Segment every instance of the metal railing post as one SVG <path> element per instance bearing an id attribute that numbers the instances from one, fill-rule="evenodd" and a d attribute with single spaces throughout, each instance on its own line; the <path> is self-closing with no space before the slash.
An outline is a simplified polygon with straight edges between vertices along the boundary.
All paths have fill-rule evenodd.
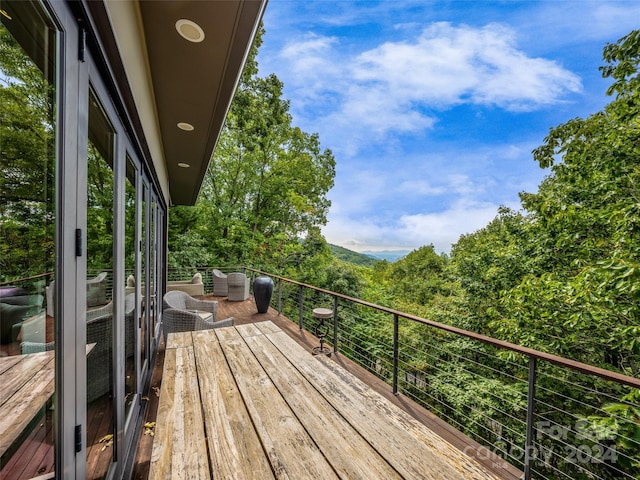
<path id="1" fill-rule="evenodd" d="M 536 370 L 536 357 L 530 355 L 529 362 L 528 391 L 528 400 L 526 426 L 526 432 L 524 466 L 524 471 L 523 480 L 531 480 L 531 463 L 536 457 L 533 446 L 534 424 L 533 426 L 535 403 L 535 392 Z"/>
<path id="2" fill-rule="evenodd" d="M 303 328 L 303 315 L 304 311 L 303 306 L 303 298 L 304 294 L 303 291 L 303 287 L 301 284 L 299 287 L 299 327 L 301 331 Z"/>
<path id="3" fill-rule="evenodd" d="M 398 394 L 398 373 L 399 341 L 399 319 L 398 314 L 394 314 L 393 339 L 393 394 L 396 395 Z"/>
<path id="4" fill-rule="evenodd" d="M 278 279 L 278 315 L 281 315 L 282 313 L 282 283 L 281 279 Z"/>
<path id="5" fill-rule="evenodd" d="M 333 321 L 334 325 L 333 326 L 333 341 L 334 353 L 338 353 L 338 297 L 334 295 Z"/>

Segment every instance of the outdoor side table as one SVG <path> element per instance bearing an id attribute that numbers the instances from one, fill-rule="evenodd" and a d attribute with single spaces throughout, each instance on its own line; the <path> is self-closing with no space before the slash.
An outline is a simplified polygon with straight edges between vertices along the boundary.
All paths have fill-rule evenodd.
<path id="1" fill-rule="evenodd" d="M 324 346 L 324 339 L 327 335 L 329 326 L 325 324 L 325 320 L 333 317 L 333 310 L 325 308 L 315 308 L 312 313 L 312 317 L 320 320 L 320 323 L 316 325 L 314 332 L 315 336 L 319 339 L 320 343 L 319 347 L 314 347 L 312 351 L 315 356 L 321 354 L 329 356 L 331 355 L 331 348 Z"/>

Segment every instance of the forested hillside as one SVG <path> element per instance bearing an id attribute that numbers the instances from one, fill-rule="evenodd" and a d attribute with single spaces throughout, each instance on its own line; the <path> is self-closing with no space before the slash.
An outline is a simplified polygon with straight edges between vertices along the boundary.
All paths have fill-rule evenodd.
<path id="1" fill-rule="evenodd" d="M 345 262 L 350 263 L 356 265 L 373 266 L 380 260 L 372 257 L 368 255 L 363 254 L 335 245 L 329 244 L 331 251 L 332 255 L 336 258 Z"/>
<path id="2" fill-rule="evenodd" d="M 319 138 L 292 127 L 287 102 L 281 98 L 282 86 L 274 75 L 258 79 L 255 61 L 250 61 L 235 99 L 197 207 L 171 210 L 170 258 L 173 266 L 245 264 L 430 319 L 636 377 L 640 374 L 640 156 L 640 30 L 604 48 L 601 74 L 612 82 L 607 93 L 613 98 L 604 110 L 584 119 L 574 118 L 552 129 L 532 156 L 549 173 L 536 192 L 521 192 L 522 210 L 501 209 L 487 226 L 458 240 L 448 255 L 438 255 L 432 246 L 423 246 L 395 263 L 380 261 L 370 266 L 356 265 L 333 256 L 320 232 L 330 205 L 326 195 L 332 185 L 335 165 L 331 152 L 321 150 Z M 470 422 L 458 409 L 477 411 L 497 409 L 510 396 L 517 397 L 517 389 L 450 361 L 457 355 L 464 356 L 469 346 L 459 339 L 415 333 L 416 349 L 412 368 L 419 369 L 447 358 L 447 367 L 431 373 L 428 380 L 434 400 L 423 399 L 432 409 L 465 432 L 486 439 L 481 421 Z M 608 390 L 595 382 L 588 387 L 607 395 L 594 397 L 604 411 L 615 410 L 624 423 L 604 415 L 582 414 L 587 421 L 604 428 L 621 457 L 617 462 L 640 479 L 640 392 L 622 388 Z M 388 337 L 388 328 L 374 317 L 358 317 L 364 351 L 377 350 L 376 338 Z M 555 384 L 548 398 L 542 392 L 541 400 L 553 403 L 561 384 L 568 399 L 580 395 L 563 372 L 548 366 L 546 372 Z M 617 478 L 605 464 L 592 466 L 602 478 Z M 510 442 L 508 433 L 493 433 L 493 441 Z M 559 460 L 554 468 L 561 472 L 567 465 Z M 507 367 L 494 359 L 497 372 Z M 588 475 L 572 474 L 571 478 L 593 478 Z M 511 357 L 504 359 L 517 364 L 523 360 Z M 502 426 L 510 425 L 507 417 L 500 420 Z"/>

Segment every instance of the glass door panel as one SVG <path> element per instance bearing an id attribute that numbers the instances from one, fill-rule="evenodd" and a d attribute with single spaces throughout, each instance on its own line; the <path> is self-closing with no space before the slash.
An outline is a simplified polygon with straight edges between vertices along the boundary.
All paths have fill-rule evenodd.
<path id="1" fill-rule="evenodd" d="M 149 262 L 150 270 L 150 311 L 149 324 L 150 344 L 155 335 L 155 331 L 158 303 L 160 300 L 157 295 L 157 267 L 156 248 L 157 242 L 156 219 L 156 201 L 152 199 L 150 207 L 150 225 L 149 229 L 150 235 L 149 242 L 150 240 Z"/>
<path id="2" fill-rule="evenodd" d="M 56 30 L 46 14 L 37 3 L 2 1 L 0 16 L 0 382 L 3 399 L 0 410 L 4 430 L 0 434 L 0 478 L 30 478 L 55 472 L 55 397 L 54 368 L 57 351 L 54 341 L 56 325 L 54 295 L 47 295 L 55 278 L 56 172 L 56 79 L 58 39 Z M 37 387 L 45 394 L 36 398 L 28 393 Z M 21 382 L 7 382 L 10 376 Z"/>
<path id="3" fill-rule="evenodd" d="M 124 242 L 126 283 L 125 290 L 125 344 L 124 373 L 125 397 L 124 401 L 125 407 L 125 418 L 129 417 L 131 409 L 134 405 L 137 391 L 138 379 L 138 368 L 136 364 L 137 334 L 140 316 L 140 291 L 136 267 L 138 257 L 137 253 L 136 228 L 137 222 L 136 195 L 136 182 L 137 170 L 131 158 L 127 155 L 126 166 L 125 191 L 125 237 Z"/>
<path id="4" fill-rule="evenodd" d="M 141 323 L 141 374 L 146 375 L 146 371 L 148 364 L 149 340 L 148 318 L 149 314 L 149 304 L 147 296 L 147 281 L 146 283 L 148 262 L 147 259 L 147 239 L 148 235 L 147 230 L 147 203 L 148 189 L 147 185 L 143 183 L 141 202 L 141 236 L 140 247 L 141 269 L 141 277 L 140 281 L 143 309 Z"/>
<path id="5" fill-rule="evenodd" d="M 87 222 L 86 343 L 92 348 L 87 357 L 87 479 L 104 479 L 113 460 L 114 420 L 114 367 L 113 360 L 114 314 L 113 301 L 114 203 L 114 175 L 113 171 L 115 136 L 114 131 L 95 94 L 92 90 L 89 96 L 89 125 L 87 195 Z"/>

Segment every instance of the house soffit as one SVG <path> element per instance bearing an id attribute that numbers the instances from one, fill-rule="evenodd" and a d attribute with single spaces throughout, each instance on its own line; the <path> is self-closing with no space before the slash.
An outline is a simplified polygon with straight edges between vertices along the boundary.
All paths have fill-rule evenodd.
<path id="1" fill-rule="evenodd" d="M 139 1 L 160 130 L 169 181 L 170 201 L 175 205 L 191 205 L 195 203 L 214 149 L 266 2 L 262 0 L 242 1 L 170 1 Z M 188 38 L 181 36 L 180 29 Z"/>

